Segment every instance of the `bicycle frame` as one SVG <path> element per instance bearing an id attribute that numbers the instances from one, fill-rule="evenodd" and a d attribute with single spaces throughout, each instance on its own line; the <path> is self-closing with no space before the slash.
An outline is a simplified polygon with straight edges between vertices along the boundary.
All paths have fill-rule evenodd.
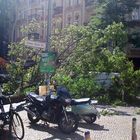
<path id="1" fill-rule="evenodd" d="M 1 114 L 0 113 L 1 119 L 3 122 L 2 128 L 6 125 L 10 123 L 10 119 L 12 118 L 10 118 L 12 115 L 14 110 L 11 102 L 10 96 L 8 96 L 8 99 L 10 104 L 9 111 L 7 112 L 5 111 L 4 106 L 4 102 L 1 100 L 0 104 Z"/>
<path id="2" fill-rule="evenodd" d="M 25 131 L 24 133 L 24 126 L 21 118 L 19 114 L 17 113 L 12 104 L 11 98 L 12 97 L 10 96 L 14 94 L 9 92 L 5 95 L 9 97 L 5 97 L 3 94 L 2 85 L 4 83 L 0 83 L 0 111 L 1 109 L 0 116 L 0 120 L 1 122 L 0 127 L 3 129 L 5 125 L 9 125 L 9 136 L 12 140 L 14 135 L 15 138 L 22 140 L 20 139 L 23 139 Z M 4 108 L 5 102 L 6 101 L 7 103 L 6 99 L 8 100 L 8 104 L 10 104 L 9 109 L 7 112 Z M 17 126 L 19 128 L 21 128 L 21 132 L 19 135 L 16 130 Z M 18 124 L 15 123 L 18 122 Z"/>

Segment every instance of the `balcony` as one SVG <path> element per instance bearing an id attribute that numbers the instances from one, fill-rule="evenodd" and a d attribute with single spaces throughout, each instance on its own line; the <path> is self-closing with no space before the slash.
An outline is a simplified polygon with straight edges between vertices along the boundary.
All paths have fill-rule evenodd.
<path id="1" fill-rule="evenodd" d="M 63 7 L 61 6 L 57 7 L 59 6 L 55 7 L 53 11 L 53 15 L 56 15 L 64 13 L 63 12 Z"/>

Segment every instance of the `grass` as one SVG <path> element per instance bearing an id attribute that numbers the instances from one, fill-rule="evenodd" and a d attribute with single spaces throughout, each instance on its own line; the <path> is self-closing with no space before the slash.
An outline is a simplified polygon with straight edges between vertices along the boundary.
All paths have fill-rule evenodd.
<path id="1" fill-rule="evenodd" d="M 136 112 L 137 115 L 140 115 L 140 109 L 137 109 Z"/>
<path id="2" fill-rule="evenodd" d="M 107 109 L 103 109 L 100 113 L 101 115 L 106 116 L 119 115 L 119 112 L 117 111 L 112 111 Z"/>

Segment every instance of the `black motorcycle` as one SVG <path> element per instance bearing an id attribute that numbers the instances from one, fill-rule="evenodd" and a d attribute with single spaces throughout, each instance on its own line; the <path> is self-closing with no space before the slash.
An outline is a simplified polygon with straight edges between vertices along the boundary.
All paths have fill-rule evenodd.
<path id="1" fill-rule="evenodd" d="M 64 96 L 60 94 L 61 95 L 56 96 L 49 94 L 51 95 L 45 96 L 40 96 L 35 93 L 28 93 L 26 97 L 26 104 L 24 107 L 24 108 L 27 112 L 28 119 L 29 119 L 31 123 L 36 123 L 40 120 L 42 120 L 46 122 L 55 123 L 53 124 L 58 124 L 59 127 L 62 132 L 68 134 L 74 132 L 75 132 L 78 127 L 78 121 L 76 116 L 71 112 L 66 109 L 71 103 L 71 99 L 67 96 L 66 95 Z"/>

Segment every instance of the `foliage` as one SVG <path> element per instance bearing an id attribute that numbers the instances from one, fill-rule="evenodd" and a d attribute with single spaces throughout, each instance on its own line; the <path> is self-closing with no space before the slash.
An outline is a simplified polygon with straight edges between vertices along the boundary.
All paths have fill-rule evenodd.
<path id="1" fill-rule="evenodd" d="M 112 105 L 113 106 L 126 106 L 127 105 L 124 101 L 117 99 L 117 101 L 116 99 Z"/>
<path id="2" fill-rule="evenodd" d="M 128 60 L 124 52 L 124 48 L 127 42 L 127 33 L 123 24 L 124 19 L 126 13 L 130 13 L 135 6 L 135 0 L 120 1 L 116 0 L 114 4 L 112 0 L 99 0 L 101 5 L 96 17 L 92 20 L 88 26 L 71 26 L 62 30 L 57 30 L 52 37 L 51 48 L 58 52 L 57 71 L 53 78 L 57 80 L 59 84 L 64 85 L 68 87 L 73 96 L 78 98 L 85 97 L 92 97 L 90 98 L 98 97 L 99 101 L 110 104 L 111 103 L 118 104 L 128 102 L 131 97 L 135 97 L 139 95 L 140 71 L 134 71 L 132 62 Z M 36 51 L 29 48 L 24 48 L 24 41 L 16 44 L 11 44 L 9 54 L 11 60 L 7 68 L 12 77 L 12 83 L 11 87 L 14 92 L 18 87 L 21 91 L 26 86 L 30 85 L 30 83 L 38 82 L 39 83 L 42 77 L 38 72 L 38 66 L 25 70 L 23 68 L 24 61 L 29 57 L 39 62 L 39 57 L 36 53 Z M 111 84 L 108 88 L 104 88 L 100 83 L 99 85 L 96 79 L 97 73 L 101 73 L 104 72 L 109 73 L 113 72 L 121 74 L 119 77 L 112 77 Z M 28 26 L 23 28 L 23 31 L 27 33 L 27 31 L 32 32 L 36 30 L 40 25 L 33 22 Z M 131 6 L 128 4 L 133 3 Z"/>
<path id="3" fill-rule="evenodd" d="M 34 19 L 30 21 L 28 25 L 24 26 L 22 26 L 21 31 L 23 33 L 33 33 L 37 31 L 37 29 L 39 29 L 41 27 L 40 22 Z"/>
<path id="4" fill-rule="evenodd" d="M 135 113 L 138 115 L 140 115 L 140 109 L 137 109 Z"/>
<path id="5" fill-rule="evenodd" d="M 101 47 L 101 44 L 98 39 L 99 35 L 103 32 L 99 31 L 95 31 L 95 33 L 93 36 L 92 31 L 91 33 L 87 27 L 87 29 L 80 27 L 72 27 L 70 34 L 65 35 L 65 39 L 67 40 L 60 40 L 61 44 L 63 43 L 64 44 L 68 42 L 69 36 L 73 35 L 73 34 L 77 36 L 76 39 L 77 37 L 76 48 L 75 46 L 74 51 L 71 52 L 67 58 L 63 60 L 63 67 L 62 65 L 56 74 L 57 79 L 62 83 L 66 84 L 67 82 L 67 86 L 69 86 L 72 91 L 76 94 L 80 93 L 81 96 L 86 96 L 85 93 L 89 95 L 92 94 L 93 90 L 95 90 L 96 85 L 93 79 L 94 79 L 92 71 L 95 71 L 95 66 L 97 65 L 92 65 L 96 60 L 94 56 L 97 46 Z M 82 37 L 77 35 L 82 34 L 84 35 Z M 72 30 L 75 28 L 77 30 Z M 60 80 L 60 79 L 61 78 L 62 79 L 64 80 Z M 59 43 L 58 39 L 57 42 Z M 77 40 L 79 39 L 80 37 L 80 40 Z M 101 39 L 104 40 L 104 39 L 105 38 Z M 73 50 L 73 49 L 74 48 L 70 49 Z"/>
<path id="6" fill-rule="evenodd" d="M 15 92 L 17 89 L 17 94 L 23 92 L 24 88 L 28 87 L 28 86 L 39 82 L 41 78 L 41 75 L 39 74 L 38 65 L 34 66 L 35 67 L 28 68 L 30 69 L 25 69 L 24 66 L 26 60 L 31 59 L 37 62 L 37 64 L 39 63 L 39 57 L 37 53 L 34 49 L 28 48 L 24 46 L 24 40 L 22 40 L 22 41 L 18 43 L 14 43 L 10 45 L 9 46 L 9 52 L 8 54 L 11 59 L 10 60 L 9 64 L 7 66 L 7 70 L 11 78 L 11 80 L 5 85 L 5 89 Z"/>
<path id="7" fill-rule="evenodd" d="M 7 71 L 9 74 L 11 78 L 11 79 L 8 83 L 4 85 L 5 90 L 10 91 L 16 92 L 17 94 L 21 94 L 26 92 L 27 91 L 35 90 L 38 89 L 39 84 L 44 80 L 41 79 L 44 79 L 42 75 L 41 73 L 40 75 L 39 69 L 40 53 L 43 51 L 40 49 L 36 49 L 28 47 L 25 46 L 25 42 L 27 38 L 28 37 L 26 37 L 21 40 L 21 41 L 16 43 L 12 43 L 9 45 L 9 49 L 8 56 L 10 60 L 7 66 Z M 26 35 L 29 33 L 34 33 L 39 27 L 40 29 L 40 23 L 35 20 L 32 20 L 28 25 L 24 26 L 21 28 L 21 32 L 22 32 Z M 27 69 L 23 66 L 29 61 L 30 64 L 30 60 L 32 60 L 36 62 L 36 65 Z"/>
<path id="8" fill-rule="evenodd" d="M 129 102 L 128 98 L 135 97 L 139 94 L 138 89 L 139 88 L 136 82 L 138 83 L 140 82 L 139 78 L 139 71 L 134 71 L 132 62 L 128 60 L 124 52 L 124 48 L 127 41 L 127 35 L 125 31 L 122 23 L 114 23 L 108 26 L 104 29 L 97 29 L 93 31 L 88 25 L 86 28 L 80 27 L 75 27 L 73 26 L 67 29 L 67 34 L 65 34 L 65 41 L 63 37 L 60 37 L 58 41 L 56 37 L 55 40 L 59 45 L 60 41 L 63 47 L 59 46 L 59 53 L 63 52 L 64 53 L 61 58 L 61 62 L 62 62 L 55 75 L 54 78 L 56 78 L 59 84 L 62 84 L 68 87 L 74 97 L 90 97 L 92 98 L 97 97 L 101 103 L 109 103 L 121 104 L 125 102 Z M 96 82 L 96 72 L 105 72 L 109 73 L 112 72 L 116 72 L 120 74 L 119 78 L 112 77 L 112 85 L 106 89 Z M 72 47 L 65 51 L 65 44 L 70 44 L 74 41 L 68 39 L 73 35 L 76 42 Z M 55 46 L 55 42 L 53 45 Z"/>
<path id="9" fill-rule="evenodd" d="M 100 113 L 101 115 L 106 116 L 119 115 L 119 112 L 110 110 L 108 109 L 103 109 Z"/>
<path id="10" fill-rule="evenodd" d="M 126 19 L 129 18 L 130 15 L 134 8 L 137 8 L 138 6 L 137 4 L 138 0 L 127 0 L 123 1 L 117 0 L 99 0 L 98 3 L 98 5 L 96 9 L 96 15 L 97 16 L 93 17 L 92 23 L 94 23 L 90 25 L 95 26 L 95 24 L 97 24 L 96 28 L 98 26 L 102 27 L 106 27 L 108 25 L 112 24 L 114 22 L 119 23 L 121 22 L 125 23 Z"/>

